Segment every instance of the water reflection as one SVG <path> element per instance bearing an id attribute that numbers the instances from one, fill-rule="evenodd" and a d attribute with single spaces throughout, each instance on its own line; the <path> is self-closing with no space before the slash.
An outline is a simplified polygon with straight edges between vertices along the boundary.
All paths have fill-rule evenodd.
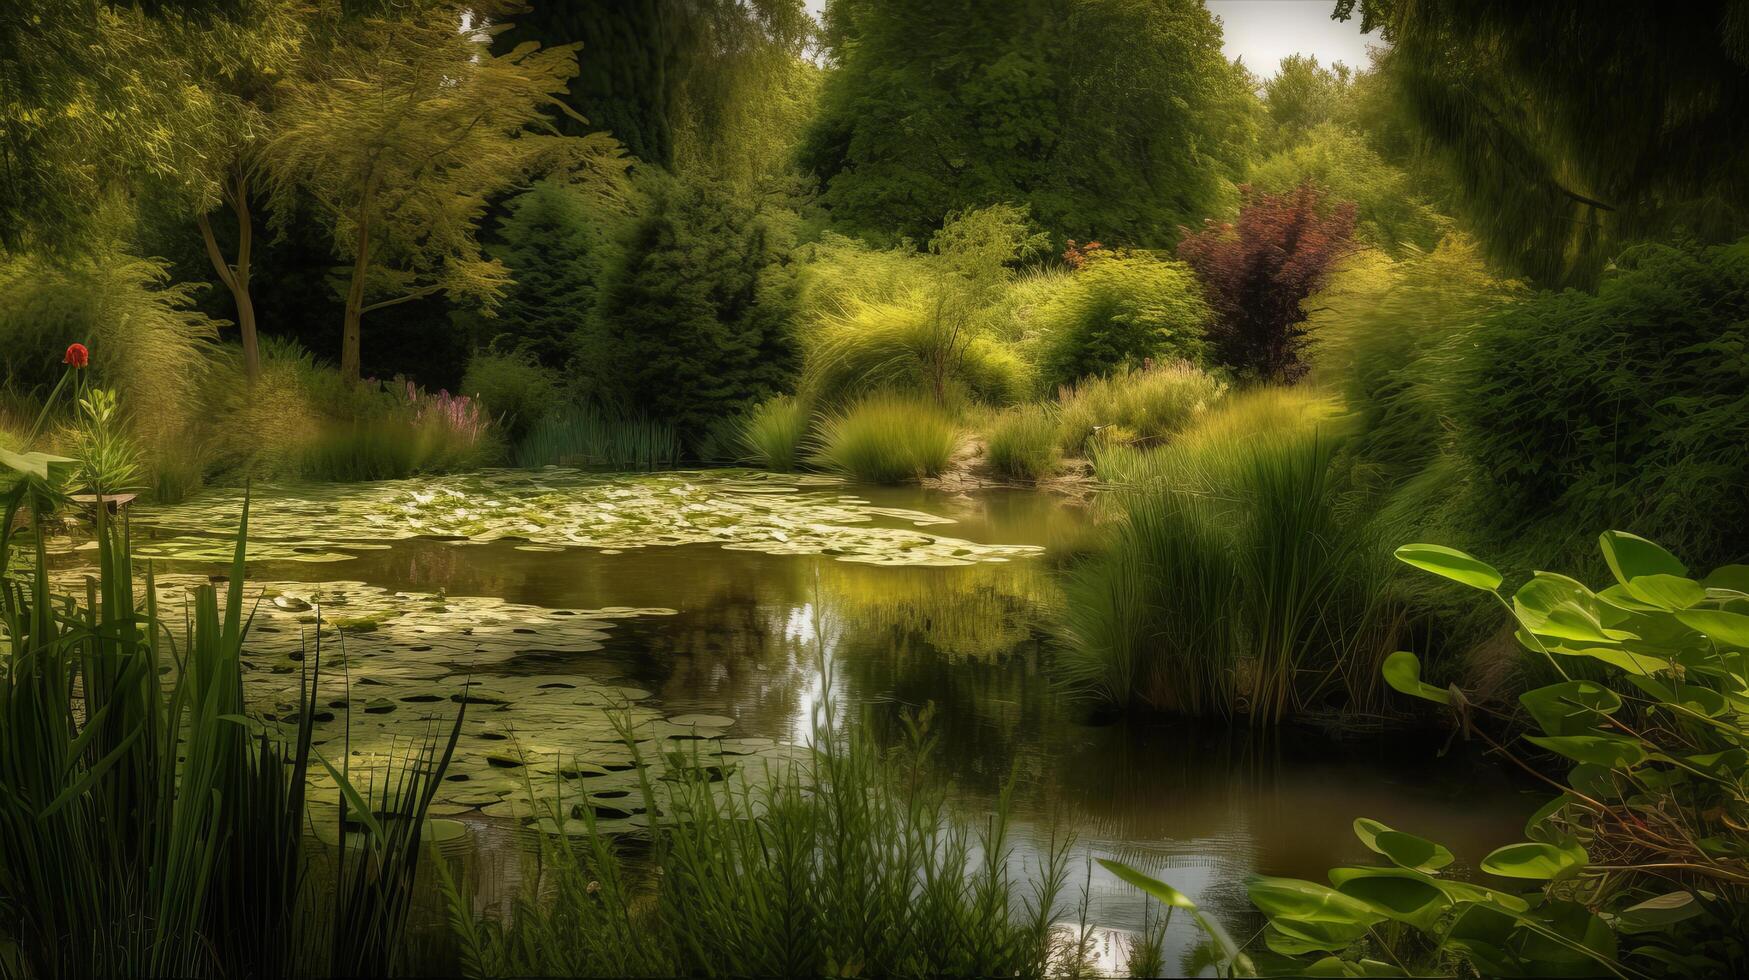
<path id="1" fill-rule="evenodd" d="M 925 511 L 955 519 L 952 536 L 981 544 L 1042 544 L 1045 554 L 961 567 L 886 567 L 842 563 L 823 556 L 771 554 L 693 544 L 606 553 L 592 548 L 533 553 L 507 542 L 401 541 L 334 567 L 293 562 L 259 562 L 250 572 L 263 578 L 318 580 L 337 575 L 389 588 L 488 596 L 553 607 L 669 607 L 676 616 L 615 621 L 600 651 L 558 666 L 531 658 L 521 669 L 582 671 L 653 692 L 665 712 L 725 714 L 736 719 L 734 734 L 805 741 L 827 696 L 844 722 L 868 725 L 879 739 L 897 740 L 903 715 L 935 704 L 936 762 L 970 806 L 985 806 L 1008 778 L 1018 780 L 1017 862 L 1035 866 L 1054 833 L 1077 834 L 1075 887 L 1092 856 L 1115 856 L 1169 881 L 1239 927 L 1252 921 L 1242 883 L 1253 872 L 1319 878 L 1333 864 L 1371 859 L 1350 831 L 1353 819 L 1364 815 L 1445 842 L 1466 864 L 1513 838 L 1536 800 L 1462 747 L 1442 760 L 1439 743 L 1398 737 L 1342 743 L 1296 731 L 1265 737 L 1205 724 L 1096 724 L 1052 687 L 1050 670 L 1063 564 L 1089 540 L 1089 510 L 1038 494 L 1011 492 L 952 496 L 905 489 L 857 490 L 872 506 Z M 1086 881 L 1102 954 L 1121 960 L 1121 932 L 1141 928 L 1145 911 L 1140 895 L 1094 867 Z M 1169 965 L 1190 966 L 1199 937 L 1182 917 L 1171 924 Z"/>

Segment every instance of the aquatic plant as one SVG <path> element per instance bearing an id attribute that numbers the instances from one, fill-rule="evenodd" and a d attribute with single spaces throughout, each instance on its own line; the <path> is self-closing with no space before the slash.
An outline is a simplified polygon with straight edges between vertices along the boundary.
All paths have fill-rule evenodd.
<path id="1" fill-rule="evenodd" d="M 1378 591 L 1382 564 L 1364 523 L 1346 518 L 1330 467 L 1341 433 L 1318 418 L 1316 399 L 1299 393 L 1261 392 L 1240 397 L 1164 449 L 1096 455 L 1096 470 L 1108 478 L 1117 462 L 1130 482 L 1116 493 L 1118 515 L 1105 550 L 1075 570 L 1069 588 L 1067 631 L 1070 643 L 1061 667 L 1069 681 L 1118 706 L 1144 706 L 1196 715 L 1242 712 L 1258 723 L 1273 723 L 1305 710 L 1365 710 L 1378 704 L 1377 666 L 1395 631 L 1395 612 Z"/>
<path id="2" fill-rule="evenodd" d="M 642 779 L 639 791 L 650 819 L 648 857 L 633 864 L 611 837 L 596 830 L 593 804 L 551 791 L 545 828 L 581 823 L 575 835 L 541 833 L 538 854 L 505 922 L 476 917 L 472 897 L 458 881 L 445 882 L 464 970 L 471 976 L 658 976 L 718 974 L 796 977 L 845 974 L 880 976 L 1041 976 L 1057 972 L 1074 953 L 1052 927 L 1065 880 L 1069 838 L 1054 838 L 1026 888 L 1016 877 L 1009 834 L 1012 779 L 986 818 L 956 813 L 946 786 L 929 775 L 930 757 L 939 751 L 923 720 L 908 723 L 909 738 L 899 751 L 882 754 L 858 725 L 840 732 L 828 712 L 817 716 L 815 746 L 796 764 L 749 775 L 716 755 L 695 748 L 690 767 L 673 767 L 663 780 Z"/>
<path id="3" fill-rule="evenodd" d="M 71 450 L 77 463 L 71 477 L 71 488 L 87 493 L 116 494 L 138 489 L 143 466 L 140 450 L 125 430 L 115 393 L 107 388 L 89 388 L 79 399 L 76 417 L 70 434 Z"/>
<path id="4" fill-rule="evenodd" d="M 812 415 L 810 405 L 794 396 L 784 395 L 769 399 L 752 410 L 741 422 L 741 441 L 752 462 L 767 469 L 779 472 L 791 472 L 797 468 Z"/>
<path id="5" fill-rule="evenodd" d="M 1519 756 L 1561 757 L 1569 772 L 1542 777 L 1561 791 L 1528 818 L 1524 841 L 1497 848 L 1479 862 L 1483 873 L 1514 884 L 1500 889 L 1444 874 L 1456 857 L 1442 845 L 1362 817 L 1354 822 L 1356 837 L 1387 864 L 1331 869 L 1328 884 L 1260 876 L 1249 880 L 1247 894 L 1270 920 L 1255 958 L 1230 955 L 1228 972 L 1352 976 L 1446 973 L 1453 959 L 1488 976 L 1738 975 L 1749 959 L 1742 937 L 1749 925 L 1749 805 L 1741 776 L 1749 739 L 1744 723 L 1749 627 L 1749 566 L 1727 565 L 1700 579 L 1662 547 L 1635 535 L 1612 530 L 1600 536 L 1601 554 L 1615 581 L 1595 591 L 1564 575 L 1537 571 L 1507 599 L 1499 570 L 1455 548 L 1425 544 L 1404 545 L 1395 555 L 1407 564 L 1491 596 L 1512 618 L 1524 654 L 1544 659 L 1558 675 L 1580 667 L 1601 671 L 1601 680 L 1566 679 L 1521 693 L 1518 703 L 1542 733 L 1522 736 L 1530 752 L 1516 751 L 1489 733 L 1507 719 L 1458 688 L 1428 685 L 1414 653 L 1396 652 L 1380 668 L 1395 691 L 1443 706 L 1459 729 L 1541 776 L 1545 766 Z M 1172 888 L 1114 862 L 1102 862 L 1122 877 L 1169 902 Z M 1219 924 L 1203 916 L 1198 921 L 1221 943 Z"/>
<path id="6" fill-rule="evenodd" d="M 683 452 L 679 437 L 673 426 L 641 417 L 616 415 L 587 405 L 573 405 L 542 418 L 517 447 L 514 459 L 518 466 L 529 467 L 560 465 L 627 471 L 670 469 L 677 465 Z"/>
<path id="7" fill-rule="evenodd" d="M 961 440 L 958 425 L 942 410 L 927 401 L 888 394 L 871 396 L 840 413 L 825 415 L 811 460 L 819 466 L 851 477 L 879 483 L 898 483 L 941 473 L 947 468 Z"/>
<path id="8" fill-rule="evenodd" d="M 1059 444 L 1059 423 L 1052 405 L 1022 405 L 993 414 L 984 430 L 985 458 L 998 473 L 1017 480 L 1035 481 L 1053 476 L 1062 468 L 1063 462 Z"/>

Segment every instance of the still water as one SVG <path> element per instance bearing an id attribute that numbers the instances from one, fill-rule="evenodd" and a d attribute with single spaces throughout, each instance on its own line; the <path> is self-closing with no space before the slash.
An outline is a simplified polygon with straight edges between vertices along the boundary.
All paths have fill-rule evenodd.
<path id="1" fill-rule="evenodd" d="M 579 612 L 589 630 L 552 643 L 530 627 L 505 630 L 483 674 L 514 693 L 517 682 L 555 678 L 635 694 L 652 715 L 751 745 L 806 743 L 823 700 L 879 738 L 897 737 L 899 717 L 933 704 L 934 759 L 968 808 L 985 808 L 1006 779 L 1017 779 L 1016 864 L 1035 867 L 1053 834 L 1074 833 L 1073 898 L 1085 887 L 1103 965 L 1121 967 L 1121 937 L 1143 924 L 1140 896 L 1091 864 L 1091 857 L 1117 857 L 1171 883 L 1227 921 L 1242 939 L 1256 923 L 1242 892 L 1245 876 L 1257 873 L 1319 878 L 1332 864 L 1372 861 L 1351 832 L 1359 815 L 1443 842 L 1467 865 L 1518 835 L 1538 798 L 1460 744 L 1445 752 L 1440 738 L 1358 734 L 1341 740 L 1296 729 L 1267 734 L 1185 723 L 1111 723 L 1093 716 L 1053 686 L 1051 668 L 1062 575 L 1094 538 L 1098 503 L 1014 489 L 965 493 L 874 487 L 728 471 L 642 477 L 504 473 L 345 487 L 257 489 L 252 505 L 249 579 L 271 592 L 318 601 L 338 584 L 377 603 L 425 603 L 412 640 L 413 618 L 372 620 L 351 641 L 380 645 L 382 683 L 440 684 L 448 669 L 397 676 L 393 659 L 430 655 L 432 636 L 490 616 L 541 623 L 545 611 Z M 191 505 L 138 513 L 135 536 L 174 571 L 206 572 L 223 545 L 210 531 L 234 523 L 240 499 L 212 494 Z M 1171 924 L 1168 964 L 1186 964 L 1200 938 L 1182 916 Z M 592 747 L 609 753 L 608 740 L 593 734 L 566 748 L 587 760 Z M 479 825 L 515 826 L 512 812 L 488 804 Z M 567 721 L 551 714 L 532 716 L 526 730 Z M 463 741 L 463 756 L 491 743 Z"/>

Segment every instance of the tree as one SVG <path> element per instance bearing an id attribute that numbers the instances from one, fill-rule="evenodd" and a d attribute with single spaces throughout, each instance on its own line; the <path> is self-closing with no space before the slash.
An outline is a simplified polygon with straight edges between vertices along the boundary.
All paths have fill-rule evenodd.
<path id="1" fill-rule="evenodd" d="M 511 346 L 526 349 L 546 365 L 562 365 L 573 352 L 575 335 L 594 310 L 606 269 L 612 266 L 616 234 L 625 217 L 588 190 L 546 179 L 508 202 L 494 242 L 488 246 L 489 255 L 505 264 L 515 278 L 493 318 L 480 318 L 475 341 L 485 346 L 502 339 Z"/>
<path id="2" fill-rule="evenodd" d="M 1306 372 L 1301 356 L 1306 340 L 1304 300 L 1325 285 L 1336 261 L 1350 250 L 1355 217 L 1354 206 L 1346 202 L 1329 209 L 1320 208 L 1320 192 L 1307 184 L 1290 194 L 1276 195 L 1246 190 L 1236 225 L 1207 223 L 1202 231 L 1183 238 L 1177 255 L 1197 270 L 1215 318 L 1209 333 L 1219 359 L 1242 374 L 1273 381 L 1294 382 Z"/>
<path id="3" fill-rule="evenodd" d="M 1266 146 L 1275 152 L 1285 149 L 1303 140 L 1312 129 L 1328 123 L 1349 124 L 1353 113 L 1351 102 L 1355 75 L 1352 70 L 1339 62 L 1327 68 L 1320 65 L 1316 57 L 1296 54 L 1282 58 L 1275 75 L 1263 83 L 1262 100 L 1268 123 Z"/>
<path id="4" fill-rule="evenodd" d="M 1392 45 L 1387 60 L 1395 96 L 1447 163 L 1460 209 L 1493 257 L 1545 285 L 1595 285 L 1607 259 L 1633 240 L 1686 237 L 1705 242 L 1729 240 L 1749 222 L 1749 39 L 1741 5 L 1733 0 L 1708 0 L 1679 4 L 1617 4 L 1600 7 L 1507 0 L 1337 0 L 1335 17 L 1362 16 L 1362 30 L 1377 30 Z"/>
<path id="5" fill-rule="evenodd" d="M 674 425 L 684 438 L 694 442 L 750 404 L 786 389 L 795 373 L 798 358 L 790 328 L 790 292 L 774 264 L 779 256 L 763 220 L 721 185 L 705 180 L 664 178 L 654 184 L 651 199 L 620 245 L 620 257 L 600 298 L 578 367 L 591 378 L 595 394 L 613 409 L 644 414 Z"/>
<path id="6" fill-rule="evenodd" d="M 827 7 L 824 39 L 832 66 L 822 87 L 820 112 L 801 150 L 802 163 L 825 186 L 822 202 L 837 225 L 857 232 L 926 241 L 947 214 L 1005 202 L 1028 206 L 1034 219 L 1059 238 L 1098 239 L 1119 244 L 1169 246 L 1180 224 L 1215 211 L 1231 199 L 1230 182 L 1240 177 L 1255 136 L 1256 97 L 1247 89 L 1246 73 L 1221 56 L 1219 26 L 1196 0 L 836 0 Z"/>
<path id="7" fill-rule="evenodd" d="M 1360 132 L 1325 122 L 1299 135 L 1299 141 L 1257 163 L 1251 171 L 1250 186 L 1259 191 L 1286 195 L 1304 183 L 1317 187 L 1327 208 L 1340 201 L 1353 201 L 1356 211 L 1356 238 L 1401 258 L 1409 248 L 1427 250 L 1436 246 L 1451 223 L 1416 192 L 1409 174 L 1383 160 Z"/>
<path id="8" fill-rule="evenodd" d="M 566 138 L 553 130 L 545 110 L 561 106 L 565 82 L 576 70 L 576 45 L 542 49 L 532 41 L 495 56 L 488 43 L 506 3 L 441 0 L 419 6 L 407 16 L 337 17 L 326 26 L 327 47 L 311 55 L 312 70 L 285 85 L 277 115 L 277 132 L 265 153 L 276 222 L 285 222 L 303 201 L 312 201 L 331 225 L 336 250 L 351 266 L 341 277 L 346 284 L 340 371 L 346 382 L 359 380 L 361 319 L 373 311 L 440 293 L 491 308 L 510 280 L 503 262 L 485 257 L 476 235 L 489 198 L 536 174 L 559 172 L 604 185 L 617 180 L 625 164 L 617 144 L 603 133 Z"/>

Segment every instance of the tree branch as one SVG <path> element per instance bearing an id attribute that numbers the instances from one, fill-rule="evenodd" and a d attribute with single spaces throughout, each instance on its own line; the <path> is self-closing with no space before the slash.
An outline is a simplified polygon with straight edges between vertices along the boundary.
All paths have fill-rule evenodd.
<path id="1" fill-rule="evenodd" d="M 404 295 L 364 306 L 360 311 L 360 315 L 379 309 L 427 297 L 441 290 L 441 284 L 433 284 L 413 291 Z"/>

